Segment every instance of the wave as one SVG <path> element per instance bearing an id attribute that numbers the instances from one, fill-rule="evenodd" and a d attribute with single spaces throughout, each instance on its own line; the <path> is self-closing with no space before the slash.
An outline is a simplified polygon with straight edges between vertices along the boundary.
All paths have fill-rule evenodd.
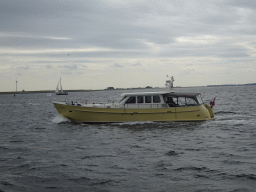
<path id="1" fill-rule="evenodd" d="M 0 104 L 0 106 L 16 106 L 23 105 L 25 104 L 16 103 L 12 104 L 9 103 L 5 104 Z"/>
<path id="2" fill-rule="evenodd" d="M 219 111 L 214 113 L 216 114 L 214 115 L 225 114 L 238 114 L 238 113 L 230 111 Z"/>
<path id="3" fill-rule="evenodd" d="M 240 178 L 252 180 L 256 180 L 256 175 L 254 174 L 246 174 L 242 173 L 238 174 L 233 174 L 225 172 L 222 171 L 224 170 L 219 170 L 209 169 L 209 168 L 204 166 L 200 167 L 192 166 L 187 166 L 183 167 L 180 167 L 172 169 L 173 171 L 178 172 L 194 172 L 198 174 L 199 173 L 204 174 L 202 175 L 207 175 L 208 178 L 216 179 L 217 176 L 217 179 L 220 175 L 222 178 L 231 179 Z M 196 174 L 195 175 L 196 177 Z"/>
<path id="4" fill-rule="evenodd" d="M 41 104 L 39 103 L 29 103 L 29 105 L 39 106 Z"/>
<path id="5" fill-rule="evenodd" d="M 234 116 L 241 117 L 249 117 L 256 116 L 256 114 L 252 113 L 248 111 L 248 112 L 239 111 L 233 112 L 235 111 L 217 111 L 219 112 L 215 112 L 215 115 L 219 116 L 224 115 L 223 117 L 227 117 L 225 116 L 230 115 L 232 117 L 236 117 Z"/>
<path id="6" fill-rule="evenodd" d="M 27 119 L 17 120 L 12 119 L 10 120 L 6 120 L 0 121 L 0 123 L 4 123 L 2 124 L 9 123 L 19 122 L 23 122 L 27 121 Z"/>

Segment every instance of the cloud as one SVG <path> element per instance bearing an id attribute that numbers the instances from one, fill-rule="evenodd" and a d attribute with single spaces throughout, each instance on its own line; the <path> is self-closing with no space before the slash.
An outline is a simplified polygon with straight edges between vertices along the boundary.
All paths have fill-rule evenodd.
<path id="1" fill-rule="evenodd" d="M 112 67 L 117 68 L 123 68 L 124 66 L 117 63 L 114 63 L 112 66 Z"/>
<path id="2" fill-rule="evenodd" d="M 138 66 L 142 66 L 140 62 L 136 62 L 138 63 L 133 64 L 133 66 L 137 67 Z"/>
<path id="3" fill-rule="evenodd" d="M 27 65 L 14 65 L 10 67 L 13 69 L 22 70 L 28 70 L 30 67 Z"/>
<path id="4" fill-rule="evenodd" d="M 74 74 L 82 74 L 84 73 L 84 69 L 85 69 L 88 67 L 82 64 L 67 64 L 69 65 L 65 64 L 67 65 L 58 65 L 56 69 L 60 71 L 61 74 L 73 75 Z"/>
<path id="5" fill-rule="evenodd" d="M 183 44 L 188 44 L 199 45 L 210 44 L 214 44 L 218 42 L 219 40 L 220 42 L 220 37 L 218 37 L 210 35 L 201 35 L 203 36 L 189 37 L 177 37 L 176 40 L 178 43 Z"/>
<path id="6" fill-rule="evenodd" d="M 78 69 L 78 65 L 76 64 L 72 64 L 70 65 L 59 65 L 60 68 L 62 68 L 70 70 L 77 70 Z"/>
<path id="7" fill-rule="evenodd" d="M 49 64 L 45 66 L 48 70 L 49 69 L 53 68 L 51 64 L 50 66 Z"/>
<path id="8" fill-rule="evenodd" d="M 181 69 L 182 74 L 187 75 L 191 74 L 192 73 L 196 73 L 199 71 L 195 68 L 197 67 L 191 66 L 186 66 Z"/>

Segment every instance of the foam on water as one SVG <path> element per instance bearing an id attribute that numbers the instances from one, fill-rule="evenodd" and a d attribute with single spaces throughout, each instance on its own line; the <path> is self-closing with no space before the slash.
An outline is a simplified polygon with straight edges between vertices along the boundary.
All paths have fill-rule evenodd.
<path id="1" fill-rule="evenodd" d="M 60 115 L 55 116 L 51 121 L 54 123 L 58 123 L 56 124 L 64 122 L 69 122 L 69 120 L 65 118 Z"/>

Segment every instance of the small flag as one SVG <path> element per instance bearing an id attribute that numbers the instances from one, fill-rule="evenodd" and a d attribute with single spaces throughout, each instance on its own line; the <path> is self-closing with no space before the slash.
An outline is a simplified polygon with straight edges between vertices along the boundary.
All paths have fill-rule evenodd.
<path id="1" fill-rule="evenodd" d="M 215 100 L 216 96 L 213 100 L 213 101 L 210 102 L 211 109 L 214 105 L 215 107 Z"/>
<path id="2" fill-rule="evenodd" d="M 47 93 L 47 96 L 51 96 L 51 93 Z"/>

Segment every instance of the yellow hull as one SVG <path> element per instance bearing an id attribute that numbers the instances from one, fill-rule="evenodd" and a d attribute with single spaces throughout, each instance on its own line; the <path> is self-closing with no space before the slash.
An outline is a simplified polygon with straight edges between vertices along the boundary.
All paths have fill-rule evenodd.
<path id="1" fill-rule="evenodd" d="M 101 108 L 93 107 L 75 106 L 62 104 L 58 103 L 54 103 L 57 110 L 60 115 L 71 120 L 86 123 L 103 123 L 118 122 L 141 121 L 203 121 L 211 119 L 215 116 L 211 108 L 207 104 L 198 106 L 181 107 L 165 108 L 136 109 L 118 108 Z"/>

